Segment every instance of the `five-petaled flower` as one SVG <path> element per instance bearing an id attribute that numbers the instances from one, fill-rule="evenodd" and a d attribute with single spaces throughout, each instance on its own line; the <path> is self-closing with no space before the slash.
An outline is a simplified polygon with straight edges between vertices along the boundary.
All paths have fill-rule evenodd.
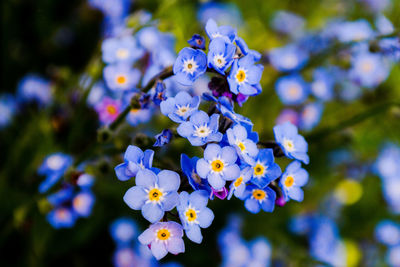
<path id="1" fill-rule="evenodd" d="M 250 138 L 249 140 L 247 135 L 248 135 L 247 131 L 245 127 L 238 124 L 235 125 L 235 126 L 227 130 L 226 134 L 227 134 L 228 141 L 231 146 L 235 147 L 238 154 L 247 164 L 253 164 L 254 162 L 254 158 L 258 153 L 258 149 L 256 143 L 254 143 Z"/>
<path id="2" fill-rule="evenodd" d="M 197 110 L 200 103 L 200 98 L 197 96 L 192 97 L 186 92 L 183 91 L 178 93 L 175 97 L 169 97 L 165 100 L 161 102 L 160 107 L 162 114 L 169 117 L 173 121 L 179 123 L 185 122 L 189 116 L 190 117 Z"/>
<path id="3" fill-rule="evenodd" d="M 177 81 L 183 85 L 188 85 L 186 86 L 192 85 L 195 80 L 200 76 L 206 72 L 207 66 L 207 56 L 203 51 L 191 48 L 185 47 L 180 51 L 176 60 L 173 66 L 173 71 L 175 75 Z"/>
<path id="4" fill-rule="evenodd" d="M 209 144 L 204 151 L 204 158 L 198 159 L 196 167 L 197 172 L 201 178 L 207 178 L 209 183 L 214 189 L 218 190 L 223 188 L 225 184 L 225 181 L 231 181 L 239 177 L 240 173 L 240 169 L 236 163 L 237 157 L 236 151 L 233 147 L 229 146 L 221 147 L 216 144 Z"/>
<path id="5" fill-rule="evenodd" d="M 268 187 L 261 188 L 253 185 L 249 185 L 244 193 L 245 205 L 245 206 L 247 210 L 253 213 L 258 213 L 261 209 L 267 212 L 272 212 L 274 209 L 276 197 L 276 195 L 275 191 Z"/>
<path id="6" fill-rule="evenodd" d="M 309 177 L 308 173 L 305 169 L 301 168 L 301 163 L 298 161 L 294 161 L 288 165 L 280 180 L 280 185 L 286 201 L 292 199 L 300 202 L 303 200 L 304 196 L 303 190 L 300 188 L 307 183 Z"/>
<path id="7" fill-rule="evenodd" d="M 296 126 L 289 122 L 285 122 L 285 123 L 275 126 L 273 129 L 276 141 L 281 147 L 283 151 L 288 158 L 295 159 L 299 160 L 306 164 L 310 163 L 309 162 L 309 156 L 307 155 L 308 145 L 303 136 L 299 135 L 298 131 Z"/>
<path id="8" fill-rule="evenodd" d="M 218 72 L 223 75 L 225 75 L 225 71 L 231 66 L 236 49 L 236 46 L 222 38 L 220 37 L 213 39 L 210 43 L 209 47 L 208 60 L 208 67 L 213 68 Z"/>
<path id="9" fill-rule="evenodd" d="M 249 182 L 252 176 L 253 170 L 251 167 L 247 166 L 240 171 L 240 176 L 230 184 L 230 188 L 228 196 L 228 200 L 232 198 L 233 193 L 237 198 L 242 198 L 246 188 L 246 183 Z"/>
<path id="10" fill-rule="evenodd" d="M 122 181 L 126 181 L 133 177 L 137 174 L 139 170 L 142 170 L 146 168 L 151 168 L 154 154 L 154 151 L 149 149 L 143 152 L 141 149 L 135 146 L 129 145 L 124 155 L 124 163 L 119 164 L 115 167 L 115 171 L 118 179 Z"/>
<path id="11" fill-rule="evenodd" d="M 163 170 L 156 175 L 154 172 L 148 169 L 144 169 L 139 171 L 136 176 L 136 186 L 131 187 L 125 194 L 124 199 L 125 203 L 131 208 L 135 210 L 141 209 L 143 217 L 152 223 L 159 221 L 164 216 L 164 212 L 172 210 L 179 202 L 179 196 L 177 192 L 180 185 L 180 176 L 175 172 L 167 170 Z"/>
<path id="12" fill-rule="evenodd" d="M 208 199 L 208 195 L 207 191 L 201 190 L 197 190 L 189 195 L 186 191 L 180 193 L 180 203 L 177 207 L 182 224 L 183 222 L 183 227 L 188 238 L 192 241 L 196 243 L 201 243 L 203 237 L 202 236 L 200 228 L 206 228 L 210 226 L 214 218 L 213 212 L 207 206 Z"/>
<path id="13" fill-rule="evenodd" d="M 106 82 L 108 87 L 112 90 L 121 91 L 125 91 L 133 89 L 137 84 L 140 80 L 141 74 L 139 70 L 134 68 L 127 64 L 120 63 L 115 65 L 109 65 L 104 68 L 104 78 Z"/>
<path id="14" fill-rule="evenodd" d="M 181 225 L 172 221 L 167 222 L 160 222 L 153 224 L 141 234 L 138 238 L 141 244 L 149 246 L 154 257 L 158 260 L 166 256 L 168 252 L 175 254 L 184 253 L 185 249 L 184 243 L 182 238 L 183 236 L 183 230 Z"/>
<path id="15" fill-rule="evenodd" d="M 253 171 L 251 182 L 256 185 L 262 188 L 268 185 L 272 181 L 278 178 L 282 174 L 281 169 L 278 164 L 275 163 L 274 160 L 273 150 L 268 148 L 269 149 L 261 149 L 255 159 L 253 164 L 251 164 Z"/>

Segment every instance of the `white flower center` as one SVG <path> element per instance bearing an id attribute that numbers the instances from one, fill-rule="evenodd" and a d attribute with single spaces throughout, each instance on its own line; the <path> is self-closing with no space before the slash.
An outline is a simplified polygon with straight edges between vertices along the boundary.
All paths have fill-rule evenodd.
<path id="1" fill-rule="evenodd" d="M 197 63 L 195 62 L 194 58 L 190 58 L 192 59 L 185 60 L 183 64 L 184 65 L 183 67 L 183 71 L 192 75 L 196 70 L 198 67 Z"/>
<path id="2" fill-rule="evenodd" d="M 187 112 L 188 110 L 189 112 L 190 107 L 189 109 L 189 105 L 185 105 L 187 106 L 178 106 L 177 111 L 176 109 L 176 114 L 179 116 L 183 117 Z"/>
<path id="3" fill-rule="evenodd" d="M 323 94 L 325 93 L 327 88 L 326 87 L 325 83 L 321 81 L 317 81 L 313 83 L 312 86 L 313 91 L 319 94 Z"/>
<path id="4" fill-rule="evenodd" d="M 292 141 L 293 140 L 284 139 L 283 144 L 284 147 L 286 151 L 291 152 L 293 152 L 295 149 L 294 145 Z"/>
<path id="5" fill-rule="evenodd" d="M 298 65 L 298 60 L 296 56 L 293 54 L 287 54 L 287 55 L 283 57 L 282 62 L 283 66 L 287 68 L 292 68 L 296 67 L 297 63 Z"/>
<path id="6" fill-rule="evenodd" d="M 53 170 L 57 170 L 61 168 L 64 162 L 63 158 L 61 156 L 57 155 L 52 155 L 54 156 L 50 156 L 47 160 L 47 164 L 49 168 Z"/>
<path id="7" fill-rule="evenodd" d="M 203 126 L 196 127 L 195 132 L 195 134 L 194 135 L 201 138 L 207 137 L 211 132 L 211 131 L 208 127 L 207 125 L 203 125 Z"/>
<path id="8" fill-rule="evenodd" d="M 217 55 L 215 55 L 213 61 L 214 61 L 214 65 L 219 68 L 223 68 L 226 64 L 226 61 L 223 55 L 221 54 Z"/>
<path id="9" fill-rule="evenodd" d="M 127 58 L 128 58 L 129 54 L 129 51 L 127 49 L 123 48 L 119 48 L 116 52 L 116 54 L 117 58 L 123 60 Z"/>
<path id="10" fill-rule="evenodd" d="M 365 63 L 364 61 L 361 65 L 361 70 L 366 73 L 370 73 L 372 71 L 373 67 L 374 66 L 370 63 L 372 62 L 367 61 Z"/>
<path id="11" fill-rule="evenodd" d="M 223 35 L 222 35 L 218 32 L 214 32 L 216 33 L 213 33 L 211 37 L 212 37 L 212 39 L 219 37 L 223 37 Z"/>

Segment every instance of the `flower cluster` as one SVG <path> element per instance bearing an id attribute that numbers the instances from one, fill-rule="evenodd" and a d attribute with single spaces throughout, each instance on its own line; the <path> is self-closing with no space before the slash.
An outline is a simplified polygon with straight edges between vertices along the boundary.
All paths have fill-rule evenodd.
<path id="1" fill-rule="evenodd" d="M 140 210 L 144 218 L 152 224 L 138 238 L 143 245 L 148 245 L 156 259 L 161 259 L 168 253 L 177 254 L 185 251 L 183 236 L 196 243 L 201 243 L 203 238 L 201 229 L 210 227 L 215 215 L 207 206 L 208 202 L 216 197 L 222 199 L 235 197 L 243 201 L 246 209 L 253 213 L 273 211 L 276 203 L 282 206 L 291 199 L 302 202 L 304 196 L 301 187 L 308 182 L 308 173 L 300 165 L 309 163 L 308 144 L 298 132 L 297 127 L 288 122 L 274 127 L 275 142 L 260 142 L 257 132 L 253 131 L 253 123 L 247 118 L 234 112 L 234 103 L 261 92 L 260 82 L 262 67 L 254 64 L 259 58 L 256 52 L 248 49 L 243 40 L 239 38 L 233 28 L 226 26 L 218 26 L 210 19 L 205 27 L 210 40 L 208 57 L 203 51 L 205 39 L 196 34 L 189 42 L 193 47 L 183 49 L 174 63 L 175 80 L 186 85 L 190 85 L 208 70 L 216 75 L 227 84 L 226 93 L 219 94 L 210 86 L 213 96 L 208 94 L 203 95 L 204 103 L 209 105 L 209 113 L 200 109 L 201 100 L 199 96 L 191 96 L 188 92 L 180 91 L 174 97 L 166 96 L 159 102 L 161 113 L 179 126 L 162 131 L 156 138 L 156 146 L 161 146 L 170 142 L 173 137 L 187 139 L 187 144 L 202 150 L 203 156 L 190 158 L 187 154 L 181 154 L 181 168 L 178 172 L 153 167 L 154 151 L 149 149 L 144 151 L 135 146 L 129 146 L 124 155 L 124 162 L 114 168 L 119 181 L 127 181 L 135 176 L 135 185 L 126 192 L 123 198 L 125 202 L 131 209 Z M 293 160 L 287 167 L 283 174 L 280 166 L 275 162 L 275 158 L 284 156 Z M 154 88 L 157 92 L 161 83 L 156 83 Z"/>
<path id="2" fill-rule="evenodd" d="M 376 14 L 375 31 L 366 20 L 350 21 L 334 21 L 329 23 L 320 31 L 308 32 L 303 28 L 302 17 L 286 12 L 276 14 L 273 26 L 278 32 L 290 35 L 293 41 L 285 46 L 273 49 L 268 52 L 269 63 L 278 71 L 283 73 L 275 84 L 275 89 L 282 103 L 289 106 L 283 110 L 277 120 L 278 124 L 289 120 L 303 130 L 310 130 L 317 126 L 321 119 L 325 103 L 333 100 L 339 95 L 339 100 L 352 101 L 360 97 L 364 88 L 370 91 L 385 81 L 389 74 L 393 63 L 399 61 L 400 49 L 399 37 L 379 38 L 382 36 L 391 34 L 395 31 L 392 23 L 381 14 Z M 316 67 L 314 62 L 310 62 L 310 58 L 316 58 L 335 46 L 343 47 L 340 56 L 331 59 L 327 56 L 322 65 Z M 286 27 L 295 23 L 300 29 Z M 351 66 L 346 68 L 341 66 Z M 374 50 L 373 46 L 377 46 Z"/>
<path id="3" fill-rule="evenodd" d="M 400 265 L 400 226 L 399 224 L 389 220 L 386 220 L 379 222 L 375 229 L 375 237 L 378 242 L 388 247 L 386 254 L 386 262 L 389 266 L 394 267 Z"/>
<path id="4" fill-rule="evenodd" d="M 47 201 L 51 206 L 51 210 L 47 215 L 48 222 L 56 229 L 63 228 L 68 228 L 73 226 L 79 217 L 88 217 L 91 213 L 95 201 L 95 197 L 91 190 L 94 182 L 94 177 L 81 171 L 74 171 L 69 174 L 69 179 L 63 182 L 59 190 L 51 194 L 46 197 Z M 46 176 L 45 180 L 39 185 L 39 193 L 45 193 L 51 189 L 66 173 L 67 169 L 72 165 L 72 157 L 62 153 L 55 153 L 47 156 L 38 170 L 38 174 Z"/>

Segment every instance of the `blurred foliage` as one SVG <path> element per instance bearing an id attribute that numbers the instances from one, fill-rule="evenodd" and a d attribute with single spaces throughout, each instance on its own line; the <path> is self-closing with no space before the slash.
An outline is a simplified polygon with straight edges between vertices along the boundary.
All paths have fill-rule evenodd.
<path id="1" fill-rule="evenodd" d="M 127 140 L 125 133 L 131 129 L 128 125 L 121 127 L 112 141 L 92 150 L 96 138 L 97 120 L 94 112 L 74 98 L 79 76 L 96 58 L 101 37 L 101 13 L 90 8 L 85 1 L 62 1 L 40 0 L 33 1 L 10 0 L 2 2 L 2 13 L 1 86 L 4 91 L 13 92 L 20 78 L 29 72 L 38 72 L 55 82 L 55 95 L 60 105 L 41 111 L 34 105 L 27 106 L 6 130 L 0 132 L 0 222 L 1 266 L 81 266 L 110 265 L 114 247 L 108 232 L 108 226 L 113 219 L 125 215 L 135 218 L 144 229 L 147 223 L 139 214 L 129 209 L 122 200 L 123 194 L 134 182 L 120 182 L 115 177 L 113 168 L 121 159 L 121 154 L 128 144 L 134 143 L 133 136 Z M 170 255 L 166 259 L 175 259 L 189 266 L 214 266 L 220 262 L 216 241 L 216 234 L 225 224 L 229 213 L 236 212 L 246 217 L 244 233 L 247 238 L 264 235 L 271 241 L 275 260 L 286 266 L 308 266 L 313 262 L 308 253 L 307 240 L 289 233 L 287 226 L 289 218 L 300 212 L 316 210 L 324 198 L 346 177 L 342 170 L 330 168 L 328 153 L 338 148 L 350 148 L 361 160 L 372 162 L 384 141 L 389 140 L 400 143 L 400 109 L 394 107 L 372 114 L 355 125 L 335 131 L 335 125 L 380 104 L 400 99 L 400 66 L 395 66 L 386 82 L 374 91 L 366 92 L 363 97 L 353 103 L 331 102 L 326 105 L 321 123 L 309 136 L 321 135 L 309 141 L 311 164 L 306 168 L 311 174 L 310 182 L 305 188 L 305 200 L 301 203 L 290 202 L 284 207 L 277 207 L 273 213 L 250 214 L 245 210 L 241 201 L 212 201 L 209 206 L 217 216 L 211 228 L 203 230 L 204 240 L 200 246 L 186 241 L 186 253 L 174 257 Z M 36 174 L 36 170 L 45 156 L 56 151 L 63 151 L 78 158 L 88 155 L 104 156 L 100 162 L 96 161 L 87 171 L 95 175 L 97 181 L 94 190 L 97 200 L 91 218 L 79 220 L 73 229 L 55 230 L 46 222 L 44 213 L 48 208 L 43 196 L 36 191 L 42 178 Z M 261 0 L 253 1 L 236 1 L 243 17 L 243 24 L 238 30 L 240 36 L 254 49 L 262 52 L 274 47 L 284 44 L 288 41 L 270 30 L 269 24 L 274 11 L 283 9 L 295 12 L 305 17 L 309 28 L 319 28 L 327 19 L 339 16 L 354 19 L 369 16 L 357 1 L 314 0 L 304 1 Z M 382 197 L 380 181 L 377 177 L 369 175 L 361 182 L 362 194 L 356 203 L 344 207 L 342 215 L 338 221 L 342 237 L 356 242 L 373 239 L 373 230 L 377 222 L 383 218 L 399 219 L 388 212 Z M 176 37 L 176 50 L 180 50 L 193 33 L 204 33 L 197 19 L 196 10 L 200 4 L 193 1 L 164 0 L 156 1 L 139 0 L 133 3 L 133 10 L 144 8 L 153 13 L 162 31 L 172 32 Z M 252 119 L 263 140 L 273 140 L 272 128 L 282 106 L 273 88 L 274 82 L 279 74 L 270 67 L 265 67 L 262 83 L 263 93 L 251 99 L 238 111 Z M 155 162 L 169 161 L 178 168 L 180 151 L 195 154 L 201 152 L 182 142 L 177 142 L 168 152 L 167 159 L 165 148 L 157 149 Z M 136 132 L 157 133 L 171 123 L 165 118 L 155 118 L 151 125 L 137 127 Z M 394 25 L 400 25 L 400 1 L 393 1 L 393 7 L 386 14 Z M 327 127 L 332 127 L 328 134 L 322 131 Z M 334 54 L 324 60 L 333 60 Z"/>

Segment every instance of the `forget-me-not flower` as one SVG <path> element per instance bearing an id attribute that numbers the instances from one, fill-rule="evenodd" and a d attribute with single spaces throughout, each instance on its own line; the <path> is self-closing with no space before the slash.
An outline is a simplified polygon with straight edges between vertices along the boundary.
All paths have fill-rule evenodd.
<path id="1" fill-rule="evenodd" d="M 207 68 L 207 56 L 203 51 L 196 49 L 185 47 L 180 51 L 176 60 L 173 66 L 173 71 L 176 77 L 176 81 L 182 84 L 188 86 L 193 84 L 193 82 L 205 72 Z"/>
<path id="2" fill-rule="evenodd" d="M 266 212 L 271 212 L 274 210 L 276 197 L 276 193 L 271 188 L 267 187 L 261 188 L 254 185 L 248 185 L 244 193 L 245 205 L 246 209 L 252 213 L 258 213 L 261 209 L 265 211 Z"/>
<path id="3" fill-rule="evenodd" d="M 280 180 L 280 185 L 282 189 L 285 198 L 285 202 L 291 199 L 301 202 L 303 200 L 304 196 L 303 190 L 300 188 L 307 183 L 309 175 L 305 169 L 301 168 L 301 163 L 298 161 L 294 161 L 288 165 Z"/>
<path id="4" fill-rule="evenodd" d="M 138 171 L 146 168 L 151 168 L 154 154 L 154 151 L 149 149 L 143 152 L 140 148 L 135 146 L 129 145 L 124 155 L 124 163 L 119 164 L 115 167 L 115 171 L 118 179 L 122 181 L 128 180 L 137 175 Z"/>
<path id="5" fill-rule="evenodd" d="M 308 149 L 308 145 L 303 136 L 299 135 L 298 131 L 296 126 L 289 122 L 278 125 L 273 128 L 274 134 L 276 141 L 281 147 L 284 153 L 288 158 L 295 159 L 299 160 L 306 164 L 310 163 L 309 162 L 309 157 L 307 154 Z"/>
<path id="6" fill-rule="evenodd" d="M 168 97 L 166 100 L 162 101 L 160 105 L 161 113 L 168 117 L 175 122 L 180 123 L 184 122 L 197 110 L 200 103 L 200 98 L 197 96 L 191 97 L 186 91 L 181 91 L 174 97 Z"/>
<path id="7" fill-rule="evenodd" d="M 238 124 L 236 124 L 236 125 L 229 129 L 226 132 L 229 144 L 235 148 L 238 154 L 246 163 L 251 164 L 254 162 L 254 158 L 258 153 L 258 149 L 256 143 L 249 139 L 247 135 L 247 131 L 245 127 Z"/>
<path id="8" fill-rule="evenodd" d="M 290 105 L 298 105 L 304 102 L 307 98 L 309 93 L 309 89 L 307 84 L 302 77 L 298 74 L 290 74 L 292 75 L 282 77 L 277 80 L 275 84 L 275 89 L 279 97 L 283 104 Z"/>
<path id="9" fill-rule="evenodd" d="M 276 179 L 280 176 L 282 172 L 280 166 L 274 162 L 274 157 L 273 150 L 269 148 L 265 149 L 260 149 L 259 152 L 255 158 L 253 163 L 251 165 L 253 172 L 251 182 L 261 188 L 265 187 L 271 182 Z"/>
<path id="10" fill-rule="evenodd" d="M 236 46 L 222 38 L 219 37 L 211 40 L 209 47 L 208 58 L 208 67 L 213 68 L 218 72 L 223 75 L 225 75 L 225 71 L 231 66 L 236 49 Z"/>
<path id="11" fill-rule="evenodd" d="M 140 79 L 141 75 L 140 70 L 133 68 L 128 64 L 120 63 L 119 64 L 106 66 L 103 71 L 104 73 L 104 78 L 107 85 L 111 90 L 120 91 L 125 91 L 133 89 L 138 83 Z"/>

